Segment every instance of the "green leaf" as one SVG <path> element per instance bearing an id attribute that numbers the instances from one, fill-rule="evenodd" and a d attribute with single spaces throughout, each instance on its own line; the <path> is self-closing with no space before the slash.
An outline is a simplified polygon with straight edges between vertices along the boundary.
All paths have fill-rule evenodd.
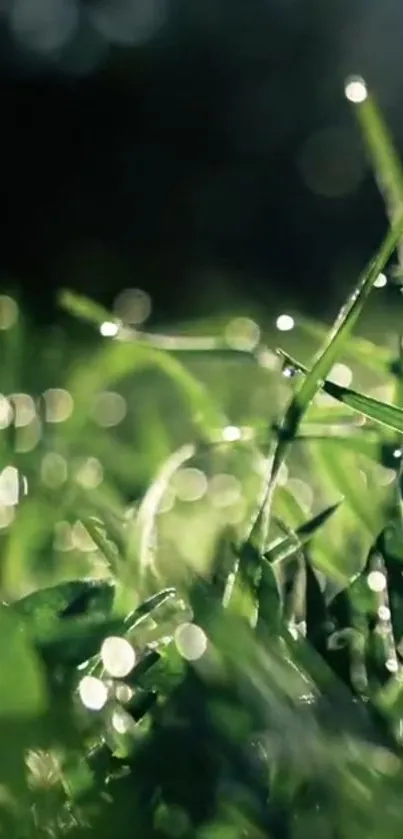
<path id="1" fill-rule="evenodd" d="M 290 533 L 283 538 L 278 539 L 270 545 L 267 551 L 264 555 L 266 560 L 272 565 L 276 565 L 282 562 L 291 556 L 308 542 L 318 529 L 322 527 L 337 510 L 342 502 L 340 501 L 324 510 L 312 519 L 301 526 L 294 532 Z"/>
<path id="2" fill-rule="evenodd" d="M 41 665 L 31 644 L 23 622 L 13 611 L 9 606 L 0 605 L 0 631 L 2 639 L 0 646 L 0 719 L 6 717 L 35 716 L 44 712 L 47 704 L 47 698 L 44 678 L 41 669 Z"/>

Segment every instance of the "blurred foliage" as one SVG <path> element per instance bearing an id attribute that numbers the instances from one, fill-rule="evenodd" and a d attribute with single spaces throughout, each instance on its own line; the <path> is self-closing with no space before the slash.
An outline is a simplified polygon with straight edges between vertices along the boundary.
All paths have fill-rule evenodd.
<path id="1" fill-rule="evenodd" d="M 62 294 L 62 305 L 97 328 L 92 349 L 84 356 L 74 343 L 37 339 L 25 328 L 16 301 L 0 296 L 0 335 L 3 362 L 0 419 L 1 642 L 0 647 L 0 835 L 22 839 L 38 836 L 109 839 L 112 835 L 186 839 L 396 837 L 401 836 L 403 607 L 402 424 L 402 363 L 400 338 L 393 353 L 350 335 L 356 319 L 402 235 L 400 195 L 394 197 L 390 231 L 349 297 L 328 336 L 314 324 L 301 322 L 300 329 L 324 340 L 309 368 L 283 350 L 277 356 L 268 349 L 256 322 L 238 317 L 223 329 L 216 323 L 207 337 L 196 328 L 175 335 L 150 333 L 70 292 Z M 359 108 L 377 173 L 387 193 L 389 165 L 398 165 L 375 105 L 363 87 Z M 390 402 L 350 389 L 351 365 L 376 377 L 388 391 Z"/>

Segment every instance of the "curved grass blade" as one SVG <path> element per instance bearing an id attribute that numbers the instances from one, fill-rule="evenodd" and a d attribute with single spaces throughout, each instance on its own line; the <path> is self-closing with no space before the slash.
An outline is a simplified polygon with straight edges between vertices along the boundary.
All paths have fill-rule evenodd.
<path id="1" fill-rule="evenodd" d="M 156 548 L 155 519 L 165 491 L 175 472 L 195 455 L 195 445 L 187 444 L 172 454 L 162 466 L 156 478 L 146 493 L 140 505 L 134 525 L 134 530 L 128 541 L 128 547 L 129 557 L 137 554 L 140 576 L 144 576 L 148 568 L 155 572 L 155 554 Z"/>
<path id="2" fill-rule="evenodd" d="M 125 344 L 118 341 L 110 341 L 87 364 L 75 369 L 67 382 L 66 387 L 72 397 L 75 407 L 72 417 L 66 422 L 63 433 L 64 437 L 77 438 L 82 432 L 91 413 L 90 409 L 94 399 L 101 389 L 116 383 L 128 375 L 151 367 L 158 369 L 169 378 L 184 397 L 185 403 L 189 406 L 192 419 L 203 439 L 210 441 L 216 439 L 217 433 L 226 423 L 224 418 L 205 388 L 181 363 L 170 354 L 142 343 Z"/>
<path id="3" fill-rule="evenodd" d="M 270 546 L 263 556 L 270 564 L 275 566 L 282 562 L 293 555 L 305 545 L 309 540 L 327 521 L 337 510 L 340 506 L 343 499 L 327 508 L 297 529 L 296 531 L 289 533 L 286 537 L 278 539 Z"/>

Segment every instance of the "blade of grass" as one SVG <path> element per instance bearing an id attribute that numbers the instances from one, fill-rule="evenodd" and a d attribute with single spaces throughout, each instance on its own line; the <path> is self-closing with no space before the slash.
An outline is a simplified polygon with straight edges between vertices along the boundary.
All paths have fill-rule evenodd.
<path id="1" fill-rule="evenodd" d="M 373 95 L 367 92 L 366 98 L 356 106 L 355 110 L 362 133 L 364 141 L 380 192 L 384 200 L 390 223 L 395 224 L 403 209 L 403 170 L 389 131 Z M 397 247 L 400 265 L 402 269 L 403 255 L 403 241 L 400 240 Z"/>
<path id="2" fill-rule="evenodd" d="M 322 390 L 340 402 L 341 402 L 355 411 L 365 416 L 369 419 L 386 426 L 400 433 L 403 433 L 403 409 L 395 406 L 389 403 L 385 403 L 348 388 L 343 387 L 327 380 L 323 380 L 320 385 Z M 309 376 L 309 372 L 306 367 L 282 351 L 279 353 L 288 359 L 290 364 L 292 364 L 302 373 Z"/>
<path id="3" fill-rule="evenodd" d="M 365 268 L 355 288 L 340 311 L 324 345 L 314 359 L 313 365 L 293 396 L 286 411 L 282 424 L 282 431 L 276 447 L 268 481 L 263 505 L 254 524 L 250 538 L 256 539 L 257 533 L 260 549 L 264 549 L 267 539 L 272 497 L 279 473 L 290 446 L 298 431 L 300 423 L 311 402 L 322 386 L 323 382 L 334 364 L 354 326 L 371 291 L 376 279 L 397 245 L 403 234 L 403 214 L 387 233 L 377 252 Z"/>
<path id="4" fill-rule="evenodd" d="M 136 518 L 133 531 L 128 540 L 128 549 L 129 557 L 138 556 L 139 577 L 143 577 L 148 568 L 155 572 L 154 564 L 156 547 L 155 538 L 156 516 L 165 491 L 175 472 L 195 455 L 195 448 L 191 443 L 182 447 L 171 455 L 165 462 L 142 500 Z"/>

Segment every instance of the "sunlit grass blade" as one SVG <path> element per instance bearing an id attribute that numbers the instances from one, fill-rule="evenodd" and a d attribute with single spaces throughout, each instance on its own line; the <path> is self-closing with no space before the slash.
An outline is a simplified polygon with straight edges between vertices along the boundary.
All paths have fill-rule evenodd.
<path id="1" fill-rule="evenodd" d="M 341 500 L 327 508 L 309 521 L 302 525 L 294 532 L 289 534 L 283 538 L 276 539 L 264 554 L 266 560 L 275 565 L 282 562 L 304 546 L 316 532 L 319 528 L 323 527 L 328 520 L 340 508 Z"/>
<path id="2" fill-rule="evenodd" d="M 367 91 L 367 97 L 356 106 L 355 110 L 378 186 L 384 200 L 386 208 L 391 224 L 395 223 L 403 209 L 403 170 L 396 150 L 391 135 L 373 95 Z M 399 263 L 403 258 L 402 242 L 398 242 Z"/>
<path id="3" fill-rule="evenodd" d="M 342 350 L 351 332 L 357 321 L 377 277 L 395 249 L 403 234 L 403 213 L 395 225 L 387 233 L 377 252 L 364 269 L 355 288 L 340 311 L 323 346 L 314 359 L 312 368 L 297 388 L 287 408 L 281 427 L 281 433 L 275 451 L 265 498 L 260 512 L 254 524 L 250 538 L 255 540 L 257 531 L 260 548 L 264 549 L 267 539 L 270 515 L 270 509 L 273 493 L 281 467 L 290 446 L 298 431 L 302 419 Z"/>

